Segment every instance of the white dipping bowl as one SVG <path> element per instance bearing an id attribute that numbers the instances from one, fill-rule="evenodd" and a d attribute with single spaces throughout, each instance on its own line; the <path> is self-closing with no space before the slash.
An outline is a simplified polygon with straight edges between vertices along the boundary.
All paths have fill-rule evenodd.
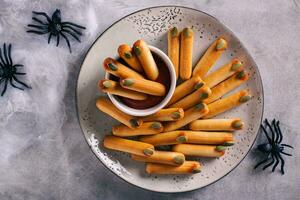
<path id="1" fill-rule="evenodd" d="M 119 98 L 114 95 L 108 93 L 108 96 L 114 105 L 123 112 L 133 116 L 145 116 L 150 115 L 155 113 L 167 105 L 167 104 L 170 100 L 175 90 L 176 84 L 176 75 L 175 70 L 171 61 L 167 55 L 164 52 L 157 48 L 149 45 L 150 50 L 159 57 L 160 57 L 165 64 L 169 71 L 170 77 L 170 86 L 168 91 L 165 97 L 161 102 L 154 106 L 150 108 L 144 109 L 136 109 L 128 106 L 119 100 Z M 109 73 L 106 72 L 105 77 L 107 79 L 109 79 Z"/>

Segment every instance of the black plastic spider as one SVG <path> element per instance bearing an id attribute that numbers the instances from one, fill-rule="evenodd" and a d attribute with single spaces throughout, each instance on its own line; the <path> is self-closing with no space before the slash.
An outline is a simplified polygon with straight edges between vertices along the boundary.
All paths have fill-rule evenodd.
<path id="1" fill-rule="evenodd" d="M 76 24 L 71 22 L 62 22 L 61 19 L 61 13 L 59 9 L 55 9 L 57 10 L 52 14 L 52 18 L 49 17 L 46 13 L 42 12 L 37 12 L 33 11 L 34 16 L 35 15 L 39 15 L 44 16 L 47 20 L 47 22 L 41 20 L 35 17 L 31 17 L 36 23 L 37 21 L 39 25 L 33 24 L 28 24 L 28 27 L 36 28 L 32 30 L 28 30 L 27 32 L 36 34 L 41 35 L 49 33 L 48 42 L 49 45 L 52 36 L 57 37 L 57 41 L 56 46 L 60 45 L 59 44 L 60 36 L 62 36 L 66 41 L 70 51 L 70 53 L 72 52 L 70 42 L 66 35 L 67 34 L 71 35 L 74 38 L 79 42 L 81 42 L 79 38 L 82 34 L 80 30 L 81 29 L 85 29 L 85 27 Z"/>
<path id="2" fill-rule="evenodd" d="M 27 73 L 19 72 L 18 73 L 18 68 L 21 67 L 23 67 L 23 65 L 19 64 L 13 64 L 13 62 L 11 56 L 11 44 L 8 45 L 8 49 L 7 50 L 6 45 L 4 42 L 3 49 L 3 54 L 2 56 L 2 51 L 0 47 L 0 86 L 4 81 L 4 87 L 2 91 L 1 96 L 3 96 L 7 89 L 8 82 L 9 83 L 10 83 L 12 87 L 22 90 L 24 90 L 25 89 L 14 84 L 14 81 L 27 88 L 31 88 L 28 85 L 22 82 L 17 79 L 16 75 L 24 75 Z"/>
<path id="3" fill-rule="evenodd" d="M 263 170 L 274 164 L 273 169 L 272 167 L 272 172 L 275 172 L 274 171 L 281 160 L 281 173 L 284 174 L 284 168 L 285 162 L 281 154 L 289 156 L 293 156 L 291 154 L 284 152 L 284 147 L 286 147 L 293 148 L 293 147 L 287 144 L 281 144 L 283 138 L 281 130 L 279 124 L 280 122 L 273 119 L 272 123 L 272 127 L 271 125 L 267 119 L 265 119 L 265 126 L 261 125 L 261 129 L 264 133 L 265 134 L 268 141 L 268 143 L 266 143 L 258 145 L 258 150 L 268 155 L 267 156 L 267 157 L 256 165 L 254 168 L 255 169 L 262 164 L 267 162 L 267 161 L 271 159 L 271 162 L 267 164 L 263 167 Z M 271 133 L 271 138 L 269 135 L 267 131 L 267 127 Z"/>

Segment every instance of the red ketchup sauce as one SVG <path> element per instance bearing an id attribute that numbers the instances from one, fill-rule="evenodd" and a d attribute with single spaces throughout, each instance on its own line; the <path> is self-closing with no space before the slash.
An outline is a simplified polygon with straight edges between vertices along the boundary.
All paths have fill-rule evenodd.
<path id="1" fill-rule="evenodd" d="M 145 109 L 150 108 L 160 103 L 165 97 L 166 96 L 156 96 L 148 95 L 148 98 L 145 100 L 135 100 L 123 97 L 117 96 L 120 100 L 122 102 L 126 105 L 132 108 L 139 109 Z M 163 60 L 158 56 L 152 52 L 153 57 L 159 70 L 159 75 L 157 79 L 155 81 L 165 85 L 166 89 L 166 94 L 168 93 L 170 86 L 171 81 L 170 78 L 170 74 L 168 68 Z M 119 78 L 114 76 L 110 75 L 110 79 L 112 80 L 119 81 Z M 118 60 L 118 61 L 127 66 L 128 66 L 123 60 L 119 59 Z M 144 73 L 144 77 L 146 77 Z M 148 86 L 151 87 L 151 85 Z"/>

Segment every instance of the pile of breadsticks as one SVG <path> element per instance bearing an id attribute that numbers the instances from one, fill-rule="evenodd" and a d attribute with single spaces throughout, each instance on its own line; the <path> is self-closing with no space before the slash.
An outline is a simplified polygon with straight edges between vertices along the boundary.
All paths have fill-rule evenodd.
<path id="1" fill-rule="evenodd" d="M 111 149 L 130 153 L 133 160 L 146 162 L 146 173 L 167 174 L 176 174 L 197 173 L 201 171 L 201 164 L 196 161 L 187 161 L 185 157 L 219 157 L 224 155 L 226 148 L 234 144 L 233 131 L 242 129 L 244 124 L 240 118 L 228 119 L 211 119 L 219 114 L 238 106 L 251 99 L 248 90 L 242 90 L 228 96 L 222 97 L 248 80 L 248 74 L 244 71 L 242 62 L 237 59 L 234 59 L 207 75 L 208 71 L 227 48 L 227 41 L 221 37 L 216 39 L 209 47 L 193 69 L 192 68 L 193 30 L 189 28 L 184 28 L 180 34 L 175 26 L 168 31 L 168 55 L 173 63 L 177 74 L 184 82 L 178 85 L 172 98 L 165 108 L 152 115 L 140 118 L 127 115 L 119 110 L 106 98 L 102 97 L 98 99 L 96 105 L 103 112 L 118 120 L 122 124 L 112 127 L 112 135 L 104 136 L 104 147 Z M 156 66 L 145 42 L 140 40 L 134 44 L 133 50 L 127 45 L 119 46 L 119 56 L 124 59 L 131 68 L 122 65 L 111 59 L 104 61 L 104 69 L 120 78 L 120 85 L 108 80 L 100 81 L 100 89 L 105 92 L 140 99 L 147 98 L 150 89 L 154 95 L 163 94 L 163 90 L 151 83 L 146 85 L 146 81 L 154 82 L 158 69 L 150 69 L 150 62 L 152 67 Z M 147 81 L 137 73 L 142 70 L 146 71 Z M 130 136 L 139 136 L 135 140 L 126 138 Z M 160 150 L 165 146 L 169 146 L 168 151 Z M 134 85 L 138 82 L 139 90 Z"/>

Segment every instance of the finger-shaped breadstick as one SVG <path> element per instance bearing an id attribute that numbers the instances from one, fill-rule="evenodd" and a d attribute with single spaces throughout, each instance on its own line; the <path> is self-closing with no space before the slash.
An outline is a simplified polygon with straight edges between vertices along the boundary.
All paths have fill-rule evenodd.
<path id="1" fill-rule="evenodd" d="M 209 112 L 208 106 L 207 105 L 203 103 L 200 103 L 195 106 L 185 111 L 184 117 L 182 119 L 175 121 L 166 123 L 164 126 L 164 131 L 166 132 L 175 130 L 186 125 L 191 122 L 204 116 Z"/>
<path id="2" fill-rule="evenodd" d="M 245 71 L 241 71 L 236 73 L 226 80 L 220 83 L 211 90 L 212 92 L 212 93 L 207 99 L 203 100 L 204 103 L 209 104 L 214 101 L 217 100 L 227 93 L 236 88 L 248 80 L 249 76 L 247 75 Z"/>
<path id="3" fill-rule="evenodd" d="M 135 54 L 138 58 L 147 76 L 150 80 L 156 80 L 159 74 L 158 68 L 153 57 L 149 48 L 145 41 L 141 40 L 139 40 L 134 43 L 133 47 Z"/>
<path id="4" fill-rule="evenodd" d="M 240 91 L 235 93 L 229 96 L 216 101 L 208 105 L 209 112 L 207 112 L 209 113 L 202 118 L 211 118 L 219 114 L 238 106 L 250 100 L 252 98 L 247 90 L 242 90 Z"/>
<path id="5" fill-rule="evenodd" d="M 169 29 L 168 34 L 168 55 L 173 64 L 175 70 L 176 76 L 178 79 L 179 67 L 179 53 L 180 39 L 180 35 L 178 31 L 177 27 L 172 27 L 174 28 Z"/>
<path id="6" fill-rule="evenodd" d="M 239 130 L 243 128 L 244 124 L 241 119 L 237 118 L 233 119 L 204 119 L 196 120 L 190 123 L 189 125 L 189 129 L 193 130 L 212 131 L 230 131 Z"/>
<path id="7" fill-rule="evenodd" d="M 139 72 L 143 72 L 143 69 L 138 59 L 134 53 L 133 54 L 133 50 L 129 45 L 125 44 L 123 44 L 119 46 L 118 51 L 119 56 L 127 63 L 130 67 Z"/>
<path id="8" fill-rule="evenodd" d="M 139 100 L 145 100 L 147 97 L 147 95 L 142 93 L 126 89 L 122 87 L 121 87 L 119 83 L 111 80 L 100 80 L 98 84 L 99 89 L 103 92 L 109 93 L 111 94 L 120 96 L 125 97 L 130 99 Z"/>
<path id="9" fill-rule="evenodd" d="M 227 143 L 233 143 L 233 137 L 232 133 L 226 132 L 212 132 L 196 131 L 180 130 L 178 131 L 172 131 L 149 136 L 146 136 L 140 137 L 140 141 L 151 144 L 155 146 L 162 145 L 167 145 L 183 143 L 204 144 L 218 144 L 223 145 Z"/>
<path id="10" fill-rule="evenodd" d="M 154 153 L 154 149 L 153 145 L 137 141 L 126 139 L 110 135 L 108 135 L 104 137 L 103 146 L 109 149 L 116 150 L 133 154 L 144 156 L 150 156 Z"/>
<path id="11" fill-rule="evenodd" d="M 184 112 L 182 108 L 168 108 L 166 109 L 162 109 L 158 111 L 158 112 L 148 116 L 142 118 L 144 122 L 145 121 L 175 121 L 180 119 L 184 117 Z"/>
<path id="12" fill-rule="evenodd" d="M 212 88 L 232 75 L 237 72 L 243 70 L 243 65 L 239 60 L 235 59 L 233 59 L 228 63 L 224 65 L 218 69 L 214 71 L 205 77 L 203 80 L 206 84 L 208 87 Z"/>
<path id="13" fill-rule="evenodd" d="M 142 124 L 142 125 L 135 129 L 128 128 L 127 126 L 120 124 L 122 125 L 113 126 L 112 131 L 113 135 L 119 136 L 122 137 L 130 136 L 145 135 L 150 135 L 157 134 L 163 131 L 163 127 L 161 123 L 159 122 L 146 122 Z"/>
<path id="14" fill-rule="evenodd" d="M 103 66 L 105 70 L 109 73 L 114 75 L 120 78 L 129 78 L 127 77 L 136 78 L 142 78 L 144 77 L 135 71 L 117 61 L 111 58 L 106 58 L 103 62 Z"/>
<path id="15" fill-rule="evenodd" d="M 204 83 L 200 77 L 201 76 L 193 76 L 192 78 L 185 81 L 179 85 L 177 86 L 171 99 L 166 106 L 171 105 L 187 95 L 191 93 L 195 90 L 201 88 L 204 84 Z"/>
<path id="16" fill-rule="evenodd" d="M 141 119 L 138 119 L 134 117 L 124 113 L 121 111 L 116 107 L 114 105 L 110 100 L 105 97 L 101 97 L 97 100 L 96 104 L 97 108 L 103 112 L 109 115 L 120 122 L 131 128 L 136 128 L 140 126 L 143 122 Z"/>
<path id="17" fill-rule="evenodd" d="M 186 80 L 190 78 L 192 73 L 192 62 L 193 46 L 193 42 L 194 34 L 192 29 L 190 28 L 185 28 L 181 33 L 180 54 L 180 77 L 182 80 Z"/>
<path id="18" fill-rule="evenodd" d="M 209 145 L 204 145 L 186 144 L 176 144 L 178 145 L 174 145 L 172 148 L 173 151 L 182 153 L 187 156 L 207 157 L 220 157 L 224 155 L 225 154 L 225 150 L 217 149 L 217 146 Z"/>
<path id="19" fill-rule="evenodd" d="M 223 38 L 219 38 L 215 40 L 206 51 L 204 55 L 201 57 L 193 71 L 193 76 L 198 75 L 203 78 L 204 78 L 211 67 L 218 59 L 220 57 L 227 47 L 227 41 Z"/>
<path id="20" fill-rule="evenodd" d="M 134 160 L 143 162 L 158 163 L 171 165 L 175 165 L 177 166 L 183 164 L 185 161 L 185 157 L 182 153 L 166 151 L 154 151 L 153 155 L 149 156 L 141 156 L 132 154 L 131 157 Z"/>
<path id="21" fill-rule="evenodd" d="M 205 85 L 194 92 L 188 95 L 177 102 L 173 104 L 170 106 L 168 107 L 175 107 L 182 108 L 185 110 L 208 98 L 211 94 L 211 89 Z"/>
<path id="22" fill-rule="evenodd" d="M 174 166 L 162 164 L 151 163 L 147 163 L 146 168 L 146 172 L 150 174 L 192 174 L 201 172 L 201 169 L 202 167 L 200 163 L 196 161 L 185 161 L 182 165 L 178 166 Z"/>
<path id="23" fill-rule="evenodd" d="M 157 82 L 144 79 L 139 79 L 129 78 L 125 78 L 127 79 L 122 79 L 121 78 L 120 83 L 122 87 L 127 89 L 132 90 L 143 93 L 148 94 L 155 96 L 164 96 L 166 92 L 166 89 L 164 85 L 160 83 Z"/>
<path id="24" fill-rule="evenodd" d="M 155 135 L 147 136 L 143 136 L 139 138 L 140 141 L 151 144 L 155 146 L 162 145 L 167 145 L 183 143 L 189 140 L 186 134 L 186 131 L 172 131 L 170 132 L 166 132 Z"/>

